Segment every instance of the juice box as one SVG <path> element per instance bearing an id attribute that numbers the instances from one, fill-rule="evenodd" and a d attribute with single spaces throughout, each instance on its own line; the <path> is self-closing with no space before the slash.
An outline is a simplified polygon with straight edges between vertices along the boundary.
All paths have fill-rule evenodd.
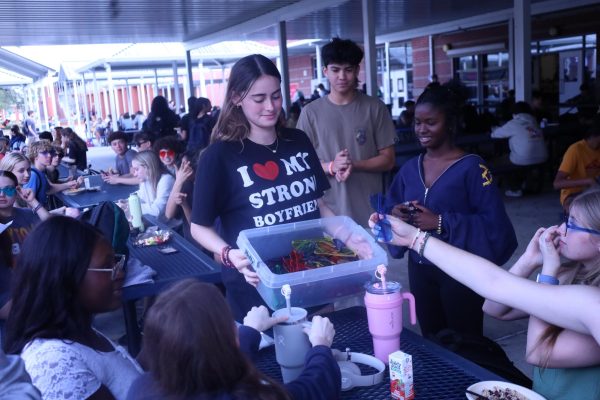
<path id="1" fill-rule="evenodd" d="M 390 386 L 391 392 L 392 399 L 405 400 L 414 400 L 413 373 L 412 356 L 401 351 L 397 351 L 389 355 Z"/>

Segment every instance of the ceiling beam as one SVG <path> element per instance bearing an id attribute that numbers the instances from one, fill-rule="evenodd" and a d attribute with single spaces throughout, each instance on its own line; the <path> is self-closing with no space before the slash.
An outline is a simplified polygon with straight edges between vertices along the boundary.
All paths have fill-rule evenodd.
<path id="1" fill-rule="evenodd" d="M 287 21 L 295 19 L 319 10 L 336 7 L 350 0 L 303 0 L 296 3 L 278 9 L 260 16 L 228 27 L 221 30 L 202 33 L 197 34 L 186 40 L 183 44 L 185 49 L 189 50 L 210 45 L 216 43 L 230 39 L 239 39 L 240 34 L 251 33 L 273 25 L 281 21 Z"/>
<path id="2" fill-rule="evenodd" d="M 386 34 L 376 36 L 376 44 L 382 44 L 388 42 L 394 42 L 408 40 L 418 37 L 452 32 L 489 25 L 500 22 L 506 21 L 514 16 L 514 8 L 510 8 L 466 18 L 446 22 L 413 29 Z M 567 9 L 590 6 L 599 4 L 597 0 L 550 0 L 545 2 L 531 3 L 531 16 L 555 12 Z"/>

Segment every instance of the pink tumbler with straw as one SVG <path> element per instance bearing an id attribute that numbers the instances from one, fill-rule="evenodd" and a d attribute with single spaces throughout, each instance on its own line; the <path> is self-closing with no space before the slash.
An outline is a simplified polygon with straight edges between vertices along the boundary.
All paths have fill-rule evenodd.
<path id="1" fill-rule="evenodd" d="M 413 295 L 409 292 L 401 292 L 401 285 L 397 282 L 392 281 L 384 282 L 368 283 L 366 286 L 366 292 L 364 300 L 367 310 L 368 324 L 369 330 L 373 338 L 374 356 L 388 365 L 388 355 L 394 352 L 400 350 L 400 335 L 403 327 L 402 306 L 404 299 L 408 300 L 411 320 L 412 325 L 416 324 L 415 300 Z"/>

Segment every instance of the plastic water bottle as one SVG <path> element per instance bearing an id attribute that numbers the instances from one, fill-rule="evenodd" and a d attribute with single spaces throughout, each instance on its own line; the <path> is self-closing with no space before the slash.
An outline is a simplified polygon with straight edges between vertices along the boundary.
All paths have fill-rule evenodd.
<path id="1" fill-rule="evenodd" d="M 139 197 L 136 192 L 130 194 L 128 201 L 129 205 L 129 209 L 132 219 L 132 225 L 134 229 L 137 228 L 141 231 L 143 231 L 144 227 L 142 219 L 142 215 L 141 204 Z"/>

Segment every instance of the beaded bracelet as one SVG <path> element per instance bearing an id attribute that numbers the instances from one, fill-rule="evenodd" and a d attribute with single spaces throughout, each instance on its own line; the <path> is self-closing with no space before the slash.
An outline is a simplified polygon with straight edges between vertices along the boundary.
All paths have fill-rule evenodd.
<path id="1" fill-rule="evenodd" d="M 335 175 L 335 172 L 333 170 L 333 161 L 331 161 L 328 166 L 328 170 L 330 175 L 333 176 Z"/>
<path id="2" fill-rule="evenodd" d="M 420 257 L 423 257 L 424 252 L 426 244 L 428 240 L 431 235 L 429 232 L 426 232 L 420 244 L 419 251 L 418 253 Z"/>
<path id="3" fill-rule="evenodd" d="M 32 209 L 32 213 L 35 214 L 39 211 L 42 206 L 41 203 L 37 203 L 39 204 L 33 208 Z"/>
<path id="4" fill-rule="evenodd" d="M 410 244 L 409 249 L 413 249 L 414 251 L 414 247 L 419 236 L 421 232 L 420 227 L 419 229 L 418 227 L 417 232 L 411 243 L 411 246 Z"/>
<path id="5" fill-rule="evenodd" d="M 221 250 L 221 263 L 225 266 L 229 268 L 234 268 L 235 266 L 234 265 L 229 258 L 229 252 L 231 251 L 232 247 L 228 245 Z"/>
<path id="6" fill-rule="evenodd" d="M 438 236 L 442 234 L 442 216 L 440 213 L 438 216 L 438 223 L 436 232 Z"/>

